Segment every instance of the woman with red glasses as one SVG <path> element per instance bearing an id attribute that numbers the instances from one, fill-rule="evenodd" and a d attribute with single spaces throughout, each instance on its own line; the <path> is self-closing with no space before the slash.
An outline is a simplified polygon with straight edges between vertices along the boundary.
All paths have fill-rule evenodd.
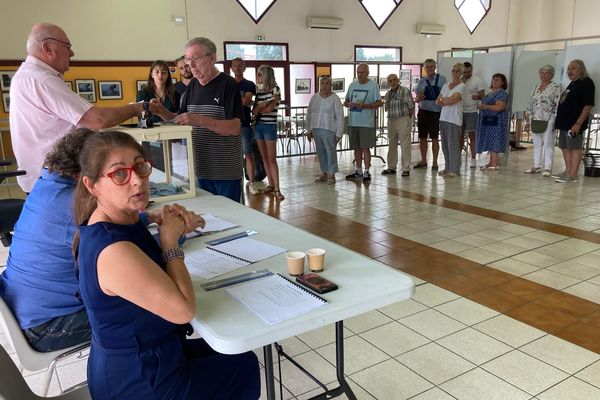
<path id="1" fill-rule="evenodd" d="M 92 328 L 92 342 L 88 366 L 88 378 L 90 393 L 94 399 L 191 399 L 195 398 L 218 399 L 257 399 L 261 393 L 257 357 L 252 352 L 236 355 L 225 355 L 214 352 L 203 339 L 185 340 L 185 333 L 196 311 L 195 292 L 177 239 L 185 232 L 202 224 L 201 218 L 177 205 L 164 206 L 158 219 L 160 239 L 158 244 L 140 221 L 138 212 L 148 205 L 149 179 L 152 168 L 141 147 L 130 135 L 113 131 L 93 134 L 86 142 L 80 154 L 81 174 L 76 191 L 74 204 L 80 237 L 74 244 L 79 264 L 80 289 Z"/>

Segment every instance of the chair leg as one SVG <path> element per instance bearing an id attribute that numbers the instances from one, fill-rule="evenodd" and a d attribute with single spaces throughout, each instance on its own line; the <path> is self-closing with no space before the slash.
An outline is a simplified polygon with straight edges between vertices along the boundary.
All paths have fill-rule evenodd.
<path id="1" fill-rule="evenodd" d="M 47 397 L 48 392 L 51 380 L 56 367 L 56 360 L 54 360 L 49 366 L 45 377 L 43 389 L 42 393 L 42 397 Z"/>

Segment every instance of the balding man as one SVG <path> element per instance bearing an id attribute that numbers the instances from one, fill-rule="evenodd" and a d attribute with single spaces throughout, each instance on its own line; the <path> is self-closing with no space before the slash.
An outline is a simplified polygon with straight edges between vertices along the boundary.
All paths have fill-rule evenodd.
<path id="1" fill-rule="evenodd" d="M 375 119 L 375 110 L 383 105 L 377 83 L 368 79 L 369 68 L 367 64 L 359 64 L 357 68 L 357 81 L 352 82 L 349 86 L 344 104 L 349 109 L 348 116 L 348 122 L 349 142 L 350 148 L 354 149 L 355 163 L 356 169 L 354 173 L 346 176 L 346 179 L 369 181 L 371 177 L 369 170 L 371 162 L 371 157 L 370 148 L 375 146 L 376 142 Z M 364 172 L 362 168 L 364 160 Z"/>
<path id="2" fill-rule="evenodd" d="M 71 43 L 65 32 L 58 26 L 47 23 L 34 25 L 27 39 L 27 57 L 16 73 L 11 82 L 10 97 L 11 101 L 10 126 L 12 145 L 19 168 L 28 171 L 26 175 L 17 178 L 19 184 L 25 192 L 30 192 L 40 173 L 45 157 L 56 141 L 78 126 L 95 129 L 112 127 L 123 121 L 138 115 L 142 110 L 142 104 L 135 104 L 117 107 L 105 108 L 93 106 L 69 89 L 64 82 L 63 75 L 69 68 L 70 60 L 74 55 Z"/>

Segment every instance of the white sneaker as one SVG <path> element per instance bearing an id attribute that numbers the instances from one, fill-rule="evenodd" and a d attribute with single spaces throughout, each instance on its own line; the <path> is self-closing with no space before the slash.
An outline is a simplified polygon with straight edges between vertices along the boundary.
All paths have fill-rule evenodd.
<path id="1" fill-rule="evenodd" d="M 259 193 L 259 191 L 255 184 L 255 182 L 249 182 L 248 185 L 248 189 L 250 193 L 250 194 L 255 195 Z"/>
<path id="2" fill-rule="evenodd" d="M 544 170 L 541 175 L 543 176 L 541 177 L 550 177 L 552 174 L 550 170 Z"/>

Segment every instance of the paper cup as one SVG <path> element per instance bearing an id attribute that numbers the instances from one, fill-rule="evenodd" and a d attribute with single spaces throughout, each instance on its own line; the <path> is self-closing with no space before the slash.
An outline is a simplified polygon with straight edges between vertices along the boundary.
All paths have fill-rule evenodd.
<path id="1" fill-rule="evenodd" d="M 292 276 L 296 276 L 300 275 L 304 273 L 305 253 L 298 251 L 292 251 L 290 252 L 286 252 L 286 256 L 288 267 L 288 273 Z"/>
<path id="2" fill-rule="evenodd" d="M 311 272 L 322 272 L 324 268 L 325 249 L 313 248 L 306 251 L 307 256 L 308 258 L 309 268 Z"/>

